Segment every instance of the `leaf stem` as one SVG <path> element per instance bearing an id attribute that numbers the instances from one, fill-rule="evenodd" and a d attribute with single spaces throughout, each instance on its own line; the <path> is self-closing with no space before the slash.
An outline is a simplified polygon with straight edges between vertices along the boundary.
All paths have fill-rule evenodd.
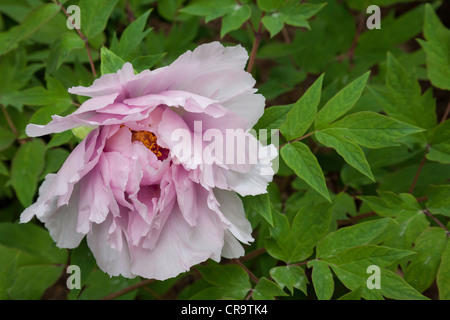
<path id="1" fill-rule="evenodd" d="M 93 60 L 88 42 L 88 40 L 82 32 L 81 29 L 75 28 L 76 31 L 85 44 L 92 73 L 95 78 L 97 77 L 97 74 Z M 70 16 L 62 4 L 57 0 L 53 0 L 61 9 L 68 18 L 70 18 Z M 75 24 L 73 20 L 72 19 L 72 23 L 75 27 Z"/>
<path id="2" fill-rule="evenodd" d="M 289 141 L 285 143 L 280 146 L 280 149 L 286 145 L 291 143 L 303 140 L 309 137 L 317 132 L 317 130 L 315 130 L 296 139 Z"/>
<path id="3" fill-rule="evenodd" d="M 443 123 L 447 118 L 450 112 L 450 100 L 443 115 L 441 119 L 440 123 Z"/>
<path id="4" fill-rule="evenodd" d="M 233 259 L 234 264 L 235 263 L 244 269 L 252 280 L 256 283 L 260 282 L 259 281 L 259 280 L 245 265 L 237 259 Z"/>
<path id="5" fill-rule="evenodd" d="M 438 226 L 445 230 L 448 237 L 449 235 L 450 237 L 450 232 L 442 222 L 438 219 L 430 212 L 426 209 L 421 211 L 428 216 L 434 221 L 438 224 Z"/>
<path id="6" fill-rule="evenodd" d="M 255 30 L 252 26 L 252 28 L 254 32 L 255 39 L 251 52 L 250 57 L 247 68 L 247 72 L 251 73 L 253 69 L 256 58 L 257 51 L 259 47 L 262 37 L 262 17 L 263 19 L 265 13 L 263 11 L 263 13 L 260 20 L 258 29 L 255 33 Z"/>
<path id="7" fill-rule="evenodd" d="M 414 190 L 418 180 L 418 178 L 426 162 L 427 158 L 426 159 L 426 155 L 428 152 L 428 148 L 427 151 L 423 158 L 422 159 L 417 171 L 415 175 L 411 185 L 409 189 L 408 193 L 412 194 Z"/>
<path id="8" fill-rule="evenodd" d="M 130 292 L 145 286 L 155 281 L 155 279 L 147 279 L 140 282 L 125 288 L 116 292 L 110 294 L 100 299 L 103 300 L 112 300 L 116 298 L 126 294 Z"/>
<path id="9" fill-rule="evenodd" d="M 19 143 L 22 144 L 23 144 L 26 142 L 22 139 L 18 139 L 19 135 L 19 133 L 12 120 L 7 111 L 6 107 L 2 104 L 1 103 L 1 108 L 7 122 L 10 127 L 10 128 L 13 133 L 17 138 Z"/>

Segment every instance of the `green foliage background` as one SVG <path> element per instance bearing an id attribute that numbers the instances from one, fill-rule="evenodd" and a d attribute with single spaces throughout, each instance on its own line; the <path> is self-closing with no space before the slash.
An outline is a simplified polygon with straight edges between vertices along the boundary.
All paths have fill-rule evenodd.
<path id="1" fill-rule="evenodd" d="M 450 299 L 450 123 L 447 119 L 450 107 L 450 1 L 374 0 L 256 0 L 160 0 L 82 0 L 78 1 L 2 0 L 0 4 L 0 227 L 0 299 L 394 299 Z M 79 129 L 32 140 L 24 134 L 27 123 L 46 124 L 52 114 L 67 115 L 83 102 L 82 97 L 70 95 L 66 88 L 78 85 L 90 85 L 98 75 L 116 71 L 127 61 L 132 62 L 136 71 L 167 65 L 187 50 L 214 39 L 228 45 L 242 44 L 251 56 L 248 70 L 254 74 L 260 92 L 267 98 L 267 108 L 255 129 L 280 129 L 280 168 L 266 195 L 244 198 L 245 209 L 254 229 L 255 242 L 246 248 L 247 255 L 238 260 L 224 260 L 219 264 L 209 261 L 176 278 L 164 281 L 110 277 L 99 270 L 85 243 L 75 250 L 59 250 L 38 221 L 23 225 L 18 223 L 19 214 L 35 200 L 38 187 L 47 173 L 56 172 L 84 133 Z M 77 4 L 81 10 L 81 33 L 66 28 L 66 15 L 62 9 Z M 72 263 L 81 267 L 82 290 L 68 290 L 66 267 Z M 382 7 L 381 29 L 368 29 L 366 8 L 373 3 Z M 381 267 L 381 288 L 370 290 L 366 284 L 370 264 Z"/>

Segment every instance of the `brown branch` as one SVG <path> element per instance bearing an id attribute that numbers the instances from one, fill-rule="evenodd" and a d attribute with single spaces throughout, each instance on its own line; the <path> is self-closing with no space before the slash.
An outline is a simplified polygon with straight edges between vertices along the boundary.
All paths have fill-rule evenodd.
<path id="1" fill-rule="evenodd" d="M 266 248 L 262 247 L 262 248 L 257 249 L 247 254 L 239 259 L 239 261 L 243 262 L 249 260 L 258 256 L 266 252 Z"/>
<path id="2" fill-rule="evenodd" d="M 81 39 L 84 41 L 88 56 L 91 69 L 92 73 L 94 77 L 97 77 L 97 73 L 95 67 L 92 57 L 90 49 L 88 42 L 88 40 L 85 36 L 81 31 L 81 30 L 75 27 L 76 32 L 77 32 Z M 70 16 L 62 4 L 57 0 L 53 0 L 61 9 L 68 18 L 70 18 Z M 72 19 L 72 24 L 75 26 L 75 24 L 73 20 Z"/>
<path id="3" fill-rule="evenodd" d="M 147 279 L 140 282 L 123 289 L 116 292 L 110 294 L 100 299 L 103 300 L 112 300 L 128 293 L 138 289 L 147 285 L 155 281 L 154 279 Z"/>
<path id="4" fill-rule="evenodd" d="M 360 220 L 371 217 L 376 215 L 376 213 L 372 211 L 373 212 L 370 212 L 355 216 L 348 218 L 350 219 L 344 220 L 337 220 L 337 222 L 340 227 L 345 226 L 352 225 L 359 221 Z"/>
<path id="5" fill-rule="evenodd" d="M 234 264 L 235 263 L 244 269 L 252 280 L 256 283 L 260 282 L 259 281 L 259 280 L 248 268 L 237 259 L 233 259 Z"/>
<path id="6" fill-rule="evenodd" d="M 258 29 L 256 32 L 254 31 L 255 40 L 251 51 L 250 57 L 247 68 L 247 72 L 251 73 L 253 69 L 256 58 L 257 51 L 259 47 L 262 37 L 262 18 L 264 17 L 264 13 L 263 13 L 260 20 Z"/>
<path id="7" fill-rule="evenodd" d="M 24 145 L 25 141 L 24 139 L 19 139 L 19 133 L 12 120 L 7 111 L 5 106 L 2 104 L 1 103 L 1 108 L 7 122 L 10 127 L 10 128 L 13 133 L 17 138 L 19 143 Z"/>
<path id="8" fill-rule="evenodd" d="M 450 100 L 449 103 L 447 106 L 442 118 L 441 119 L 440 123 L 443 123 L 447 118 L 450 112 Z"/>
<path id="9" fill-rule="evenodd" d="M 426 162 L 426 154 L 425 154 L 421 161 L 421 162 L 415 175 L 411 185 L 409 189 L 408 193 L 412 194 L 415 188 L 416 184 L 418 180 L 418 178 Z"/>
<path id="10" fill-rule="evenodd" d="M 303 140 L 316 133 L 318 131 L 313 131 L 301 137 L 285 143 L 280 146 L 280 149 L 286 145 L 291 143 Z"/>
<path id="11" fill-rule="evenodd" d="M 438 224 L 438 226 L 445 230 L 448 237 L 449 235 L 450 237 L 450 232 L 442 222 L 438 219 L 430 212 L 427 210 L 423 210 L 422 212 L 426 214 L 428 216 L 434 221 Z"/>

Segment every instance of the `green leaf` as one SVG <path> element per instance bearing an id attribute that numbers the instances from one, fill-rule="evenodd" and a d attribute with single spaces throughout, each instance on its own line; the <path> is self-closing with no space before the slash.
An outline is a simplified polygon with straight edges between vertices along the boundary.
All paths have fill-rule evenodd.
<path id="1" fill-rule="evenodd" d="M 315 129 L 321 129 L 328 126 L 331 123 L 343 115 L 353 107 L 359 99 L 365 87 L 370 74 L 369 71 L 362 76 L 358 78 L 352 82 L 339 92 L 325 104 L 325 105 L 319 112 L 316 119 L 315 124 Z"/>
<path id="2" fill-rule="evenodd" d="M 390 52 L 387 57 L 387 65 L 386 84 L 388 91 L 384 96 L 384 100 L 380 100 L 384 109 L 388 115 L 405 122 L 427 129 L 433 127 L 437 122 L 436 118 L 435 105 L 434 99 L 427 96 L 427 94 L 421 95 L 421 88 L 414 73 L 404 67 Z"/>
<path id="3" fill-rule="evenodd" d="M 47 73 L 51 74 L 58 70 L 61 65 L 65 62 L 71 52 L 75 50 L 84 48 L 85 44 L 78 34 L 74 33 L 66 33 L 61 39 L 57 39 L 52 46 L 49 55 L 47 66 Z"/>
<path id="4" fill-rule="evenodd" d="M 85 283 L 82 284 L 86 286 L 82 291 L 78 297 L 79 300 L 97 300 L 103 298 L 112 293 L 122 290 L 135 284 L 140 281 L 139 276 L 133 279 L 129 279 L 119 276 L 112 277 L 100 270 L 96 270 L 91 272 Z M 136 289 L 118 297 L 114 300 L 134 300 L 138 292 Z"/>
<path id="5" fill-rule="evenodd" d="M 45 144 L 39 139 L 35 139 L 20 146 L 12 161 L 11 170 L 11 183 L 21 204 L 25 207 L 28 207 L 32 202 L 37 189 L 37 184 L 39 176 L 44 167 L 45 157 Z"/>
<path id="6" fill-rule="evenodd" d="M 345 250 L 353 247 L 370 244 L 381 235 L 382 235 L 393 221 L 388 218 L 365 222 L 349 227 L 345 227 L 327 235 L 324 239 L 319 242 L 316 249 L 316 256 L 319 258 L 325 258 L 336 255 Z"/>
<path id="7" fill-rule="evenodd" d="M 197 268 L 202 275 L 205 280 L 213 285 L 222 289 L 223 294 L 226 294 L 221 298 L 226 298 L 243 299 L 251 288 L 249 277 L 245 270 L 240 267 L 236 265 L 211 265 L 209 266 L 198 266 Z"/>
<path id="8" fill-rule="evenodd" d="M 54 134 L 47 145 L 47 149 L 54 148 L 52 147 L 57 147 L 70 142 L 72 140 L 73 136 L 72 132 L 69 130 L 64 132 Z"/>
<path id="9" fill-rule="evenodd" d="M 67 260 L 67 251 L 62 249 L 57 248 L 54 242 L 46 230 L 31 223 L 26 224 L 8 223 L 0 223 L 0 245 L 20 251 L 21 255 L 18 264 L 65 264 Z"/>
<path id="10" fill-rule="evenodd" d="M 69 155 L 70 154 L 67 150 L 60 148 L 54 148 L 56 149 L 51 149 L 46 152 L 45 161 L 45 166 L 43 171 L 40 176 L 39 180 L 40 180 L 44 179 L 47 174 L 52 173 L 56 173 L 61 167 Z"/>
<path id="11" fill-rule="evenodd" d="M 221 0 L 220 2 L 216 1 L 205 0 L 201 0 L 188 5 L 179 11 L 193 15 L 201 16 L 205 16 L 205 22 L 207 23 L 212 20 L 216 19 L 223 16 L 231 10 L 236 5 L 236 1 L 232 0 Z"/>
<path id="12" fill-rule="evenodd" d="M 261 21 L 263 25 L 270 33 L 270 37 L 272 38 L 282 30 L 284 26 L 284 22 L 283 17 L 278 13 L 272 13 L 271 15 L 267 15 L 263 17 Z"/>
<path id="13" fill-rule="evenodd" d="M 137 58 L 132 61 L 133 68 L 138 72 L 142 72 L 143 70 L 150 69 L 162 60 L 166 54 L 167 53 L 162 53 L 158 54 L 144 56 L 141 56 Z"/>
<path id="14" fill-rule="evenodd" d="M 442 255 L 442 258 L 437 275 L 437 283 L 439 291 L 439 296 L 440 300 L 450 300 L 450 245 L 450 241 L 447 240 L 447 243 L 444 251 Z"/>
<path id="15" fill-rule="evenodd" d="M 11 131 L 12 130 L 8 130 L 0 126 L 0 151 L 7 149 L 11 144 L 15 141 L 16 137 Z"/>
<path id="16" fill-rule="evenodd" d="M 22 300 L 37 300 L 41 298 L 46 289 L 58 280 L 64 268 L 63 266 L 41 265 L 34 265 L 32 266 L 26 266 L 19 268 L 16 280 L 10 291 L 10 294 L 13 299 Z"/>
<path id="17" fill-rule="evenodd" d="M 167 20 L 172 21 L 175 17 L 176 12 L 178 8 L 177 1 L 175 0 L 160 0 L 159 2 L 158 0 L 158 5 L 157 10 L 158 8 L 158 14 Z"/>
<path id="18" fill-rule="evenodd" d="M 338 300 L 361 300 L 362 292 L 362 287 L 360 287 L 340 297 Z"/>
<path id="19" fill-rule="evenodd" d="M 264 129 L 279 129 L 282 124 L 286 121 L 287 115 L 293 106 L 293 104 L 288 105 L 274 106 L 264 110 L 264 113 L 255 125 L 254 128 L 255 130 Z"/>
<path id="20" fill-rule="evenodd" d="M 293 140 L 303 135 L 313 123 L 317 113 L 317 107 L 320 102 L 321 96 L 321 92 L 324 75 L 322 74 L 310 87 L 305 93 L 292 107 L 288 114 L 285 122 L 281 125 L 280 130 L 283 135 L 289 140 Z"/>
<path id="21" fill-rule="evenodd" d="M 389 299 L 406 300 L 427 300 L 429 299 L 422 295 L 418 292 L 411 286 L 401 277 L 395 273 L 389 270 L 383 269 L 381 271 L 381 291 L 382 295 Z"/>
<path id="22" fill-rule="evenodd" d="M 294 288 L 301 290 L 307 296 L 307 285 L 309 282 L 307 278 L 303 269 L 297 266 L 280 266 L 271 269 L 270 274 L 271 276 L 281 288 L 287 287 L 291 294 L 294 294 Z"/>
<path id="23" fill-rule="evenodd" d="M 450 120 L 446 120 L 427 132 L 428 134 L 430 147 L 427 155 L 427 159 L 441 163 L 446 164 L 450 164 Z"/>
<path id="24" fill-rule="evenodd" d="M 316 137 L 319 142 L 328 147 L 335 149 L 339 155 L 343 157 L 346 162 L 353 167 L 373 181 L 375 181 L 375 179 L 362 149 L 355 143 L 350 140 L 346 137 L 339 134 L 331 130 L 327 130 L 321 131 L 316 132 Z"/>
<path id="25" fill-rule="evenodd" d="M 430 186 L 428 195 L 427 208 L 431 213 L 436 214 L 440 214 L 445 215 L 450 217 L 450 185 L 440 185 L 436 186 Z"/>
<path id="26" fill-rule="evenodd" d="M 411 195 L 406 193 L 398 195 L 391 192 L 379 192 L 381 197 L 365 196 L 358 197 L 361 199 L 373 210 L 379 215 L 389 217 L 395 217 L 394 220 L 399 224 L 386 230 L 386 238 L 384 244 L 395 248 L 411 250 L 412 249 L 412 245 L 420 234 L 430 225 L 427 219 L 416 199 Z"/>
<path id="27" fill-rule="evenodd" d="M 254 289 L 252 297 L 255 300 L 275 300 L 275 297 L 283 296 L 287 296 L 287 295 L 277 284 L 272 281 L 271 281 L 264 277 L 263 277 L 261 278 L 260 278 L 257 284 Z"/>
<path id="28" fill-rule="evenodd" d="M 286 216 L 275 211 L 273 215 L 274 219 L 274 226 L 271 230 L 271 238 L 266 239 L 266 248 L 269 254 L 277 259 L 282 260 L 289 264 L 305 260 L 312 255 L 314 248 L 318 241 L 324 237 L 329 229 L 333 208 L 329 203 L 325 202 L 316 205 L 311 204 L 302 208 L 297 214 L 294 219 L 291 227 Z"/>
<path id="29" fill-rule="evenodd" d="M 222 21 L 221 38 L 231 31 L 239 29 L 251 16 L 251 7 L 248 5 L 242 5 L 236 4 L 224 17 Z"/>
<path id="30" fill-rule="evenodd" d="M 129 25 L 127 27 L 123 32 L 118 43 L 117 54 L 124 59 L 127 60 L 130 58 L 147 35 L 151 30 L 150 28 L 144 31 L 147 21 L 148 17 L 153 9 L 149 9 L 143 14 Z M 159 9 L 161 4 L 158 4 L 158 9 Z"/>
<path id="31" fill-rule="evenodd" d="M 425 4 L 425 13 L 424 34 L 426 41 L 418 40 L 421 45 L 424 49 L 427 55 L 427 69 L 429 77 L 433 85 L 444 90 L 450 90 L 450 57 L 448 53 L 450 52 L 450 30 L 444 26 L 430 4 Z"/>
<path id="32" fill-rule="evenodd" d="M 0 33 L 0 56 L 16 48 L 20 42 L 28 38 L 32 35 L 52 18 L 60 9 L 58 5 L 53 3 L 49 3 L 39 7 L 31 12 L 22 23 L 9 29 L 8 31 Z"/>
<path id="33" fill-rule="evenodd" d="M 397 146 L 401 144 L 397 141 L 402 137 L 423 131 L 425 130 L 422 129 L 386 116 L 367 111 L 352 114 L 332 124 L 329 129 L 327 128 L 321 132 L 332 132 L 344 136 L 358 144 L 370 148 L 382 148 L 390 146 Z"/>
<path id="34" fill-rule="evenodd" d="M 304 144 L 300 142 L 293 142 L 282 147 L 280 152 L 283 159 L 290 168 L 294 170 L 295 173 L 326 199 L 331 202 L 330 196 L 326 185 L 324 175 L 320 166 L 316 158 L 309 148 Z"/>
<path id="35" fill-rule="evenodd" d="M 251 212 L 255 212 L 261 216 L 273 227 L 273 220 L 272 215 L 271 204 L 270 200 L 269 193 L 264 193 L 266 194 L 262 194 L 254 196 L 247 196 L 243 198 L 244 202 L 245 212 L 249 213 Z"/>
<path id="36" fill-rule="evenodd" d="M 422 292 L 429 288 L 436 278 L 436 276 L 441 260 L 441 256 L 445 248 L 447 242 L 447 238 L 445 230 L 441 228 L 436 227 L 427 229 L 416 239 L 414 247 L 414 251 L 418 253 L 412 260 L 406 269 L 404 277 L 407 282 L 414 287 L 417 291 Z"/>
<path id="37" fill-rule="evenodd" d="M 79 139 L 80 141 L 87 137 L 87 135 L 95 128 L 87 127 L 78 127 L 71 130 L 71 131 L 75 137 Z"/>
<path id="38" fill-rule="evenodd" d="M 121 69 L 126 62 L 121 58 L 117 55 L 105 47 L 101 47 L 101 71 L 102 75 L 110 73 L 114 73 Z"/>
<path id="39" fill-rule="evenodd" d="M 106 26 L 108 19 L 112 12 L 118 1 L 119 0 L 98 0 L 94 1 L 88 0 L 80 0 L 79 4 L 81 15 L 81 30 L 87 39 L 90 39 L 94 37 L 103 32 Z"/>
<path id="40" fill-rule="evenodd" d="M 271 12 L 278 10 L 283 3 L 285 1 L 281 0 L 257 0 L 257 4 L 258 6 L 262 11 Z"/>
<path id="41" fill-rule="evenodd" d="M 330 300 L 333 294 L 334 290 L 334 283 L 333 276 L 329 267 L 327 263 L 319 260 L 315 260 L 308 262 L 308 267 L 313 268 L 312 275 L 312 280 L 317 297 L 320 300 Z"/>

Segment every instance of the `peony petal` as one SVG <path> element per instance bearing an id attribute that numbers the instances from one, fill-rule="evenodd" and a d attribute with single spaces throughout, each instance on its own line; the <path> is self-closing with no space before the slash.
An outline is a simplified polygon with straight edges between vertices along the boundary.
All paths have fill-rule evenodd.
<path id="1" fill-rule="evenodd" d="M 133 248 L 132 255 L 132 259 L 131 272 L 146 278 L 153 278 L 159 280 L 163 280 L 174 277 L 180 273 L 187 271 L 193 266 L 210 258 L 219 261 L 222 248 L 224 243 L 223 240 L 224 234 L 220 223 L 215 215 L 211 214 L 208 208 L 203 208 L 203 211 L 199 213 L 196 226 L 192 227 L 186 222 L 178 206 L 175 206 L 153 250 L 149 250 L 141 247 Z"/>

